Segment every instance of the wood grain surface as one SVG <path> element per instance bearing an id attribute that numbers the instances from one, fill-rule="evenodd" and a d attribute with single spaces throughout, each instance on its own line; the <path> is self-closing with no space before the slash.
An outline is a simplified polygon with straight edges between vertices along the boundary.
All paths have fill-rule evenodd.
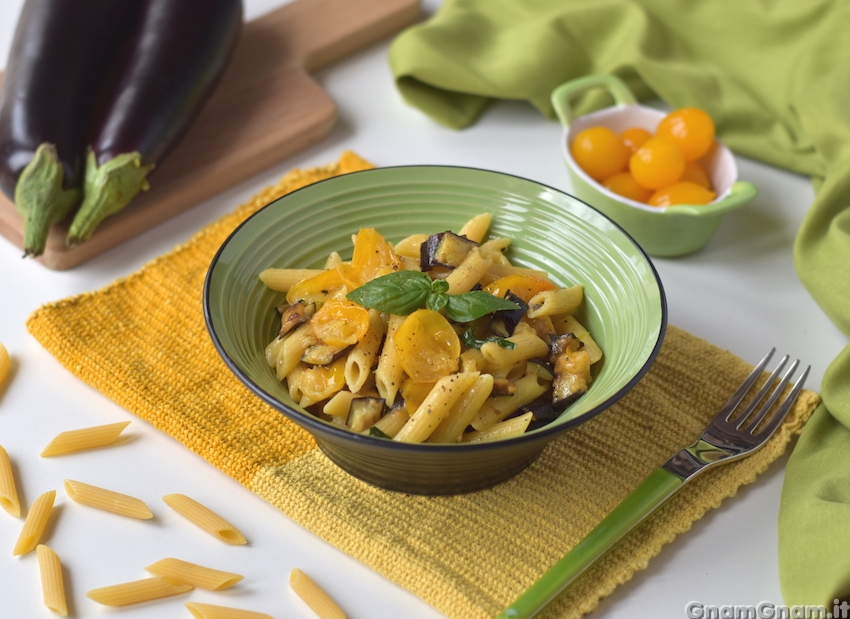
<path id="1" fill-rule="evenodd" d="M 52 270 L 66 270 L 82 263 L 319 142 L 328 135 L 337 117 L 335 104 L 309 74 L 395 33 L 420 18 L 419 0 L 298 0 L 245 24 L 237 49 L 217 88 L 180 144 L 150 176 L 151 190 L 139 195 L 121 212 L 103 221 L 89 241 L 72 248 L 64 245 L 69 221 L 55 225 L 49 234 L 45 253 L 36 260 Z M 23 248 L 23 222 L 12 203 L 0 193 L 0 233 L 19 248 Z"/>

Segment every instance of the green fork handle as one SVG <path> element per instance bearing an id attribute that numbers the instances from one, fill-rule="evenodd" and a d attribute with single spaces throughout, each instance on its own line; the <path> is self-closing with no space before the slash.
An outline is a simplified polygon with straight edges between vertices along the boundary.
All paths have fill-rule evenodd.
<path id="1" fill-rule="evenodd" d="M 497 619 L 528 619 L 533 617 L 606 552 L 659 507 L 681 487 L 683 479 L 659 467 L 654 470 L 644 481 L 567 554 L 556 563 L 528 589 L 497 617 Z"/>

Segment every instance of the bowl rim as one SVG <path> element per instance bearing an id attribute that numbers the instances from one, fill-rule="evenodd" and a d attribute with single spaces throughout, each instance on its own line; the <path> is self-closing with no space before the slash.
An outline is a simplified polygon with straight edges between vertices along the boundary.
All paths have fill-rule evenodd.
<path id="1" fill-rule="evenodd" d="M 419 453 L 431 453 L 449 450 L 454 452 L 490 450 L 540 441 L 548 441 L 571 428 L 587 421 L 611 407 L 635 386 L 643 377 L 655 361 L 666 335 L 668 320 L 668 311 L 665 291 L 660 277 L 650 257 L 625 229 L 602 212 L 566 191 L 514 174 L 469 166 L 432 164 L 412 164 L 410 165 L 384 166 L 356 171 L 320 180 L 290 192 L 266 204 L 244 219 L 227 237 L 220 245 L 210 263 L 205 276 L 202 296 L 203 314 L 208 333 L 220 357 L 233 373 L 246 387 L 263 401 L 314 436 L 328 435 L 341 440 L 395 451 Z M 649 267 L 659 292 L 661 318 L 657 338 L 649 355 L 637 372 L 620 389 L 600 403 L 579 416 L 561 423 L 552 422 L 542 427 L 518 436 L 498 440 L 469 443 L 410 443 L 385 439 L 353 432 L 336 427 L 313 416 L 290 407 L 267 392 L 250 378 L 230 357 L 216 332 L 210 309 L 211 281 L 220 257 L 228 245 L 244 226 L 261 212 L 288 197 L 321 184 L 338 181 L 348 176 L 393 170 L 418 168 L 464 170 L 504 176 L 534 184 L 557 193 L 566 195 L 594 211 L 614 226 L 630 241 Z"/>

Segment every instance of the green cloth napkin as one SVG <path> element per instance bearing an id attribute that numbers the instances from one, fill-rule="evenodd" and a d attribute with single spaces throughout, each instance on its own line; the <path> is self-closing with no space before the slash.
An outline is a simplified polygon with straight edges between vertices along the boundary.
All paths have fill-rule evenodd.
<path id="1" fill-rule="evenodd" d="M 399 34 L 391 46 L 389 60 L 402 98 L 443 125 L 459 129 L 475 122 L 493 99 L 527 100 L 548 117 L 554 117 L 548 95 L 561 83 L 590 73 L 616 74 L 640 97 L 658 96 L 672 107 L 697 106 L 707 110 L 716 122 L 719 138 L 736 153 L 812 177 L 817 193 L 795 240 L 795 261 L 799 277 L 827 315 L 850 336 L 850 3 L 838 0 L 739 0 L 733 2 L 693 2 L 684 0 L 446 0 L 432 18 Z M 831 609 L 836 598 L 850 597 L 850 347 L 832 362 L 821 386 L 823 403 L 807 426 L 787 465 L 779 517 L 780 577 L 786 604 L 822 604 Z M 610 104 L 606 94 L 593 91 L 575 105 L 579 113 Z"/>

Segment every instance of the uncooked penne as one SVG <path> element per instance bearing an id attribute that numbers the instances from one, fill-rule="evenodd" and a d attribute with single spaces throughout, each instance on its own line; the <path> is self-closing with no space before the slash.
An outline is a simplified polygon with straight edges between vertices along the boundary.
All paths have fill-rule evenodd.
<path id="1" fill-rule="evenodd" d="M 61 562 L 57 554 L 47 545 L 39 544 L 36 549 L 42 586 L 44 604 L 47 608 L 64 617 L 68 615 L 68 611 Z"/>
<path id="2" fill-rule="evenodd" d="M 193 602 L 184 602 L 186 607 L 196 619 L 274 619 L 271 615 L 259 612 L 229 607 Z"/>
<path id="3" fill-rule="evenodd" d="M 0 341 L 0 386 L 2 386 L 9 372 L 11 364 L 11 360 L 8 351 L 4 345 Z"/>
<path id="4" fill-rule="evenodd" d="M 0 445 L 0 504 L 11 516 L 20 517 L 21 513 L 21 508 L 11 464 L 10 460 L 7 453 L 4 448 Z"/>
<path id="5" fill-rule="evenodd" d="M 193 586 L 161 577 L 153 577 L 99 588 L 91 590 L 86 593 L 87 597 L 103 605 L 117 607 L 159 599 L 191 591 Z"/>
<path id="6" fill-rule="evenodd" d="M 293 591 L 322 619 L 345 619 L 346 615 L 338 605 L 317 584 L 298 568 L 293 568 L 290 574 L 289 584 Z"/>
<path id="7" fill-rule="evenodd" d="M 223 518 L 208 508 L 187 496 L 182 494 L 170 494 L 163 497 L 164 502 L 191 522 L 220 540 L 232 545 L 246 544 L 247 540 L 235 527 Z"/>
<path id="8" fill-rule="evenodd" d="M 231 587 L 243 579 L 242 575 L 218 570 L 173 558 L 167 558 L 156 562 L 143 569 L 155 575 L 171 579 L 203 589 L 217 591 Z"/>
<path id="9" fill-rule="evenodd" d="M 52 457 L 107 446 L 113 444 L 124 429 L 130 422 L 126 421 L 63 432 L 56 436 L 44 449 L 40 455 L 44 457 Z"/>
<path id="10" fill-rule="evenodd" d="M 38 544 L 46 526 L 51 514 L 56 494 L 56 490 L 50 490 L 39 496 L 35 501 L 29 511 L 20 534 L 13 551 L 13 555 L 17 556 L 25 554 L 33 550 Z"/>
<path id="11" fill-rule="evenodd" d="M 64 480 L 64 486 L 67 496 L 76 502 L 116 514 L 138 519 L 149 519 L 154 516 L 147 505 L 141 500 L 131 496 L 72 480 Z"/>

